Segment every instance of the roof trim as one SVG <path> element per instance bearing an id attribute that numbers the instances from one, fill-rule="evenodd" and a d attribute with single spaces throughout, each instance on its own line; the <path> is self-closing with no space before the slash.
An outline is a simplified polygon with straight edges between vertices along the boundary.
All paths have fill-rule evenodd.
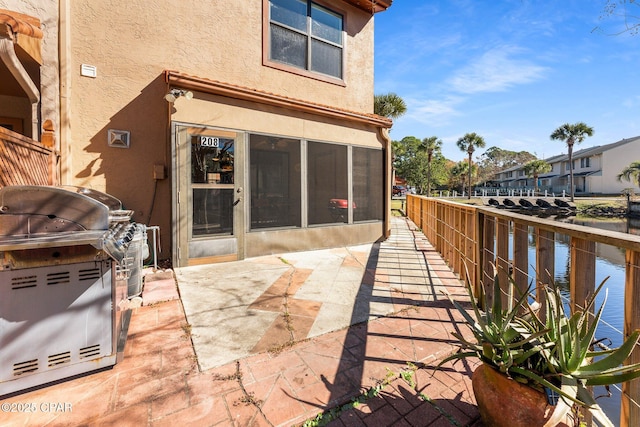
<path id="1" fill-rule="evenodd" d="M 384 11 L 390 7 L 393 0 L 343 0 L 344 2 L 352 5 L 362 10 L 369 12 L 373 14 Z"/>
<path id="2" fill-rule="evenodd" d="M 43 39 L 43 33 L 40 22 L 37 18 L 24 14 L 4 9 L 0 9 L 0 24 L 5 24 L 9 26 L 13 34 L 21 34 L 39 39 Z"/>
<path id="3" fill-rule="evenodd" d="M 231 98 L 300 111 L 316 115 L 366 124 L 382 128 L 391 128 L 393 123 L 390 119 L 374 114 L 361 113 L 287 97 L 263 91 L 193 76 L 170 70 L 165 70 L 165 82 L 170 85 L 186 89 L 194 90 L 205 93 L 223 96 Z"/>

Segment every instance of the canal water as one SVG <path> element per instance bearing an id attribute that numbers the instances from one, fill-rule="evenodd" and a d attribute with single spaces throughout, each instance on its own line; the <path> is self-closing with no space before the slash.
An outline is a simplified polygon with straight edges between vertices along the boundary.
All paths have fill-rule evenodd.
<path id="1" fill-rule="evenodd" d="M 608 245 L 597 243 L 596 248 L 596 286 L 606 279 L 605 286 L 596 300 L 597 304 L 596 309 L 603 303 L 606 291 L 607 297 L 601 324 L 597 332 L 597 339 L 604 338 L 604 344 L 615 347 L 621 345 L 624 316 L 625 250 Z M 558 219 L 559 221 L 625 233 L 640 235 L 640 219 L 598 219 L 574 217 Z M 567 299 L 569 294 L 569 261 L 570 253 L 568 236 L 562 235 L 556 235 L 555 250 L 555 269 L 554 276 L 556 281 L 566 293 Z M 620 418 L 620 393 L 615 387 L 611 387 L 612 396 L 598 398 L 598 402 L 614 424 L 618 426 Z M 535 248 L 533 239 L 529 241 L 529 261 L 535 265 Z M 607 391 L 603 387 L 594 391 L 595 395 L 606 395 Z M 534 269 L 530 267 L 530 278 L 535 276 Z"/>

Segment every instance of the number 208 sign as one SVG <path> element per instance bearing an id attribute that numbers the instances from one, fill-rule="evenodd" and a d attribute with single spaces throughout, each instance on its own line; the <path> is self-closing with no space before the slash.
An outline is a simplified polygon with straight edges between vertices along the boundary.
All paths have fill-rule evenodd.
<path id="1" fill-rule="evenodd" d="M 219 138 L 215 137 L 203 136 L 199 136 L 199 142 L 202 147 L 206 147 L 219 148 L 220 146 L 220 142 Z"/>

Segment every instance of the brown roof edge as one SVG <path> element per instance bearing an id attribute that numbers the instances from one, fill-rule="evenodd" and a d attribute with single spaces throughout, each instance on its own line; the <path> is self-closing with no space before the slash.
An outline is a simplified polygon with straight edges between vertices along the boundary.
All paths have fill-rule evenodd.
<path id="1" fill-rule="evenodd" d="M 343 1 L 368 12 L 371 12 L 372 14 L 385 11 L 387 9 L 391 6 L 393 0 L 343 0 Z"/>
<path id="2" fill-rule="evenodd" d="M 4 9 L 0 9 L 0 24 L 3 23 L 9 25 L 14 33 L 21 34 L 39 39 L 43 39 L 43 33 L 41 29 L 41 24 L 39 19 L 28 15 Z"/>
<path id="3" fill-rule="evenodd" d="M 308 113 L 371 125 L 384 128 L 391 128 L 392 124 L 391 119 L 373 114 L 361 113 L 345 110 L 330 106 L 310 102 L 249 88 L 193 76 L 170 70 L 165 70 L 165 82 L 178 87 L 221 96 L 301 111 Z"/>

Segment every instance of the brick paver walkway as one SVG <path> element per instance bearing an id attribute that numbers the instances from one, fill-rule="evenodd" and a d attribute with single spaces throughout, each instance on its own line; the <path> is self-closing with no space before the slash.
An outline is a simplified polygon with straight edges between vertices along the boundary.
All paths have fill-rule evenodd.
<path id="1" fill-rule="evenodd" d="M 410 289 L 395 289 L 393 284 L 400 274 L 416 276 L 416 286 L 444 288 L 464 300 L 464 288 L 412 223 L 408 221 L 394 231 L 394 237 L 381 245 L 379 257 L 386 257 L 386 268 L 379 264 L 375 280 L 389 281 L 391 295 L 398 309 L 397 313 L 284 347 L 278 352 L 263 352 L 220 367 L 200 372 L 190 339 L 190 332 L 180 300 L 169 301 L 133 309 L 124 361 L 107 370 L 1 400 L 0 425 L 5 426 L 271 426 L 297 426 L 319 416 L 332 427 L 361 426 L 481 426 L 471 388 L 470 375 L 474 367 L 461 362 L 434 370 L 438 360 L 456 350 L 449 332 L 457 328 L 460 317 L 448 302 L 434 292 L 431 299 L 413 299 Z"/>

